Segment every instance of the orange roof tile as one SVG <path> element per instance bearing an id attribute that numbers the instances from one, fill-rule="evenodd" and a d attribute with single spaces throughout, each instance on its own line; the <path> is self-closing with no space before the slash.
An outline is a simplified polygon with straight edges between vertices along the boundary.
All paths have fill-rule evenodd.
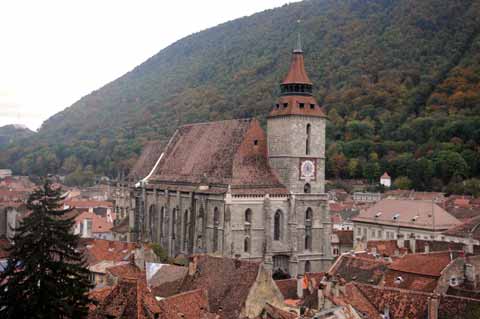
<path id="1" fill-rule="evenodd" d="M 451 257 L 455 258 L 457 256 L 452 252 L 431 252 L 433 253 L 409 254 L 404 256 L 392 262 L 388 267 L 389 269 L 407 273 L 417 274 L 431 276 L 440 276 L 443 269 L 450 263 L 452 259 Z"/>

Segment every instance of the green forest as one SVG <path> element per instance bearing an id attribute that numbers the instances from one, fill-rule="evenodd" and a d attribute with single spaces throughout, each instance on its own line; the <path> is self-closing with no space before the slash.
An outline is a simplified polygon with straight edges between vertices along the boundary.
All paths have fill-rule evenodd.
<path id="1" fill-rule="evenodd" d="M 167 139 L 178 126 L 187 123 L 257 116 L 263 123 L 279 92 L 278 85 L 289 66 L 290 56 L 298 31 L 302 34 L 306 68 L 314 84 L 314 95 L 328 113 L 327 142 L 327 178 L 376 180 L 385 170 L 392 176 L 396 187 L 461 193 L 480 192 L 480 110 L 480 0 L 311 0 L 292 4 L 225 23 L 179 40 L 146 61 L 130 72 L 86 96 L 71 106 L 47 120 L 35 136 L 15 142 L 0 152 L 0 164 L 12 167 L 17 173 L 40 175 L 48 172 L 66 175 L 70 183 L 88 183 L 94 175 L 118 176 L 128 172 L 148 140 Z"/>

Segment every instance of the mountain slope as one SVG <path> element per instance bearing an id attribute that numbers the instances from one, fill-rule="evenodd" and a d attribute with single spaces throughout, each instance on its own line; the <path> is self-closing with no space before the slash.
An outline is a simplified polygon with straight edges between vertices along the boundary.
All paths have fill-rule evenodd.
<path id="1" fill-rule="evenodd" d="M 0 127 L 0 149 L 6 148 L 9 144 L 14 143 L 20 139 L 33 136 L 35 133 L 26 127 L 21 125 L 11 124 L 13 125 L 7 125 Z"/>
<path id="2" fill-rule="evenodd" d="M 147 140 L 168 138 L 177 126 L 184 123 L 253 116 L 264 119 L 278 93 L 277 85 L 288 66 L 299 18 L 308 73 L 315 84 L 315 97 L 326 107 L 331 121 L 328 132 L 329 147 L 327 172 L 331 176 L 353 178 L 361 177 L 374 178 L 384 170 L 389 170 L 395 176 L 415 177 L 411 172 L 422 159 L 442 184 L 449 183 L 453 176 L 464 178 L 480 175 L 480 169 L 472 164 L 478 156 L 477 121 L 480 114 L 479 77 L 479 0 L 346 0 L 312 0 L 288 5 L 229 22 L 182 39 L 163 50 L 127 74 L 85 97 L 45 122 L 35 139 L 20 143 L 2 154 L 17 170 L 27 174 L 52 170 L 67 174 L 84 169 L 112 175 L 130 167 Z M 456 160 L 454 170 L 445 174 L 437 154 L 441 151 L 459 153 L 469 150 Z M 466 115 L 470 122 L 471 131 L 461 126 Z M 441 129 L 453 123 L 455 128 L 440 134 Z M 461 139 L 452 144 L 452 137 Z M 469 139 L 475 142 L 466 146 Z M 419 188 L 433 187 L 425 184 Z"/>

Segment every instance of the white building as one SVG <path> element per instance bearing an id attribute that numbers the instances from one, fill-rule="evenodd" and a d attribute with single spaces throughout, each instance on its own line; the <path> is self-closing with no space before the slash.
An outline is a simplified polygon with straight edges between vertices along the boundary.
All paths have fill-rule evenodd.
<path id="1" fill-rule="evenodd" d="M 397 200 L 385 199 L 380 201 L 373 206 L 366 210 L 361 212 L 358 216 L 353 219 L 354 227 L 354 238 L 355 244 L 359 242 L 366 242 L 372 240 L 384 240 L 397 239 L 399 236 L 406 239 L 411 238 L 430 240 L 444 240 L 443 232 L 454 227 L 461 225 L 461 222 L 438 205 L 430 201 L 402 200 Z"/>
<path id="2" fill-rule="evenodd" d="M 380 184 L 384 186 L 389 188 L 390 186 L 391 188 L 391 177 L 389 176 L 387 172 L 385 172 L 380 178 Z"/>

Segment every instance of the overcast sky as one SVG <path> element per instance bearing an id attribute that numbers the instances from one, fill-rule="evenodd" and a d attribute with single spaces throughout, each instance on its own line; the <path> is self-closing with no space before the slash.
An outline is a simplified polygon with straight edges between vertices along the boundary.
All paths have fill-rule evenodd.
<path id="1" fill-rule="evenodd" d="M 32 129 L 37 129 L 45 119 L 72 104 L 83 96 L 124 74 L 170 44 L 188 35 L 230 20 L 296 1 L 274 0 L 178 0 L 174 1 L 156 0 L 137 0 L 133 1 L 113 0 L 49 0 L 35 1 L 9 0 L 0 2 L 0 126 L 7 124 L 23 124 Z"/>

